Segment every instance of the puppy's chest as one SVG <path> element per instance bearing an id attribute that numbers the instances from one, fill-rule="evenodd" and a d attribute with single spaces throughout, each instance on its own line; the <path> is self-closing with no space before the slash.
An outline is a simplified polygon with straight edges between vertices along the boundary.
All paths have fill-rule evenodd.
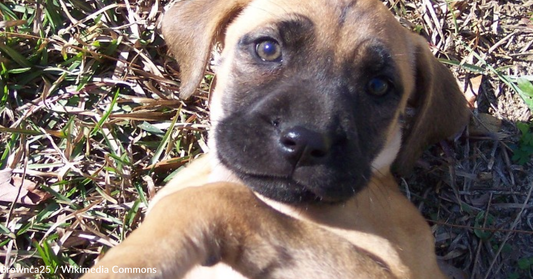
<path id="1" fill-rule="evenodd" d="M 210 267 L 198 266 L 193 269 L 186 275 L 185 279 L 248 279 L 227 265 L 222 263 L 220 263 Z"/>

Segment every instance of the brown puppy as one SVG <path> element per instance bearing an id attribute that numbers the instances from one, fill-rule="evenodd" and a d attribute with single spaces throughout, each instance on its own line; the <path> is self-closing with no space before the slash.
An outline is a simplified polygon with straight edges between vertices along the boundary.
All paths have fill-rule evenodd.
<path id="1" fill-rule="evenodd" d="M 392 278 L 443 278 L 435 259 L 432 236 L 428 226 L 412 204 L 402 195 L 389 170 L 392 163 L 399 172 L 408 171 L 427 144 L 451 136 L 462 128 L 468 117 L 465 101 L 452 76 L 430 53 L 424 40 L 402 28 L 386 8 L 377 0 L 330 1 L 276 0 L 187 0 L 177 3 L 168 11 L 163 21 L 163 34 L 180 65 L 182 83 L 180 96 L 186 98 L 193 94 L 202 78 L 214 42 L 223 42 L 223 50 L 216 66 L 217 84 L 212 96 L 211 109 L 212 131 L 210 137 L 211 152 L 185 170 L 159 193 L 143 225 L 119 246 L 112 249 L 96 267 L 110 272 L 107 276 L 131 278 L 132 274 L 117 273 L 121 266 L 126 271 L 147 271 L 156 273 L 136 275 L 154 278 L 180 278 L 187 274 L 188 278 Z M 405 113 L 409 105 L 416 112 L 408 123 Z M 187 188 L 218 181 L 226 181 L 195 188 Z"/>

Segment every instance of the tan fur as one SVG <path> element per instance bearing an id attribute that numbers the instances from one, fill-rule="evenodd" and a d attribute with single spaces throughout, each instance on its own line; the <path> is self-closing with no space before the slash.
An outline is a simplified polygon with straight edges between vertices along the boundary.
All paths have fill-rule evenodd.
<path id="1" fill-rule="evenodd" d="M 250 83 L 258 85 L 279 77 L 262 73 L 255 75 L 250 68 L 252 78 L 243 80 L 233 74 L 236 65 L 242 66 L 235 53 L 240 38 L 255 28 L 267 25 L 296 13 L 301 14 L 312 20 L 316 27 L 315 55 L 331 54 L 332 64 L 341 66 L 347 61 L 364 59 L 365 53 L 353 54 L 353 46 L 363 42 L 378 40 L 390 50 L 405 91 L 393 120 L 381 129 L 384 145 L 372 163 L 374 171 L 368 186 L 346 201 L 334 204 L 282 204 L 252 192 L 212 154 L 218 148 L 214 136 L 210 137 L 211 154 L 204 155 L 178 174 L 154 199 L 145 222 L 121 244 L 111 250 L 94 268 L 111 268 L 115 266 L 156 268 L 156 274 L 135 274 L 139 278 L 346 278 L 445 278 L 437 265 L 431 231 L 422 216 L 400 191 L 390 171 L 391 166 L 400 173 L 408 172 L 426 145 L 451 136 L 459 131 L 467 120 L 468 112 L 464 99 L 449 71 L 432 56 L 424 40 L 402 28 L 378 0 L 337 1 L 270 0 L 185 0 L 174 5 L 165 15 L 162 30 L 171 51 L 179 62 L 182 81 L 180 97 L 187 98 L 194 93 L 203 76 L 213 44 L 219 40 L 225 45 L 216 69 L 217 84 L 211 99 L 211 118 L 214 128 L 224 115 L 233 92 L 229 88 Z M 87 274 L 84 278 L 135 278 L 132 274 L 111 273 L 105 276 L 95 273 Z M 417 112 L 407 128 L 400 119 L 409 105 Z M 341 21 L 342 13 L 350 9 L 357 14 L 355 21 Z M 313 68 L 313 61 L 309 61 L 301 68 Z"/>
<path id="2" fill-rule="evenodd" d="M 455 78 L 452 76 L 447 68 L 437 61 L 427 49 L 426 42 L 422 37 L 411 34 L 409 35 L 415 47 L 416 61 L 416 88 L 413 95 L 410 100 L 411 104 L 416 110 L 414 121 L 404 140 L 403 147 L 400 151 L 400 153 L 394 164 L 394 169 L 401 174 L 405 174 L 410 171 L 419 157 L 427 146 L 438 141 L 452 136 L 463 129 L 468 119 L 470 114 L 466 106 L 464 97 L 457 88 Z"/>
<path id="3" fill-rule="evenodd" d="M 171 181 L 160 193 L 143 224 L 118 246 L 110 250 L 94 269 L 112 270 L 115 265 L 120 267 L 155 268 L 158 272 L 147 278 L 181 278 L 196 265 L 195 274 L 203 277 L 194 276 L 189 278 L 241 278 L 238 271 L 248 278 L 426 278 L 445 278 L 437 266 L 433 248 L 433 239 L 428 226 L 417 210 L 402 194 L 390 173 L 374 177 L 369 186 L 355 197 L 344 204 L 312 206 L 290 206 L 267 200 L 268 206 L 242 185 L 230 183 L 218 183 L 197 187 L 190 186 L 207 181 L 205 165 L 211 159 L 206 154 Z M 87 274 L 84 278 L 133 278 L 132 274 L 110 273 L 105 276 L 98 273 Z M 197 267 L 210 258 L 218 258 L 224 264 L 232 267 L 226 269 L 220 263 L 215 267 Z M 261 274 L 265 268 L 271 272 Z M 216 274 L 221 269 L 225 274 Z"/>

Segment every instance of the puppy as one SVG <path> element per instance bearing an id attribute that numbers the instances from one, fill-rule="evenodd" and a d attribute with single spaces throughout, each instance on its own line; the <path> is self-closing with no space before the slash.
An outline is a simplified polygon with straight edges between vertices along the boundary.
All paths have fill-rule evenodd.
<path id="1" fill-rule="evenodd" d="M 158 194 L 144 223 L 119 246 L 113 249 L 95 266 L 95 271 L 109 270 L 109 274 L 89 273 L 85 277 L 221 278 L 445 278 L 436 263 L 432 236 L 427 224 L 415 207 L 403 196 L 390 172 L 391 166 L 400 173 L 408 172 L 426 145 L 455 134 L 467 123 L 468 115 L 465 100 L 450 72 L 433 57 L 424 39 L 402 28 L 382 3 L 376 0 L 315 1 L 293 0 L 185 0 L 175 4 L 164 16 L 162 30 L 169 47 L 179 63 L 181 78 L 180 97 L 185 99 L 193 94 L 202 78 L 214 43 L 222 43 L 223 50 L 216 66 L 217 82 L 210 104 L 212 125 L 209 142 L 211 151 L 183 171 Z M 415 111 L 414 116 L 406 117 L 407 107 Z M 113 267 L 122 268 L 127 273 L 113 272 Z"/>

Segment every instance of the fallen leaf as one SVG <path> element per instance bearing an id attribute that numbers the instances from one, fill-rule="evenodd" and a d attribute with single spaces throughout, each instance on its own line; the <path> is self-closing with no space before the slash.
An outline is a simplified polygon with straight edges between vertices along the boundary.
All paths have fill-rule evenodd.
<path id="1" fill-rule="evenodd" d="M 479 113 L 477 116 L 473 117 L 469 127 L 469 132 L 471 136 L 486 136 L 497 135 L 501 128 L 502 122 L 501 120 L 489 114 L 485 113 Z"/>
<path id="2" fill-rule="evenodd" d="M 480 88 L 483 81 L 483 75 L 479 75 L 472 78 L 465 80 L 465 85 L 466 83 L 464 94 L 469 106 L 472 108 L 476 108 L 477 106 L 477 102 L 476 102 L 479 95 Z"/>
<path id="3" fill-rule="evenodd" d="M 37 189 L 37 185 L 33 182 L 27 179 L 23 179 L 19 177 L 13 177 L 12 173 L 12 169 L 6 168 L 8 169 L 0 170 L 0 201 L 9 202 L 15 202 L 20 204 L 31 205 L 35 205 L 48 198 L 52 196 L 45 192 L 41 191 Z"/>

